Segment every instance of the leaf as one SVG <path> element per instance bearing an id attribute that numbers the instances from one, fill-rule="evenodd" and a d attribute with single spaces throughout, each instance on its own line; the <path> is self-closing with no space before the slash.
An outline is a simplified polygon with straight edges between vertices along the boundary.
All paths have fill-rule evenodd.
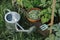
<path id="1" fill-rule="evenodd" d="M 40 15 L 42 15 L 46 14 L 47 10 L 48 9 L 43 9 L 45 10 L 40 11 Z"/>
<path id="2" fill-rule="evenodd" d="M 57 13 L 56 7 L 55 9 L 55 13 Z"/>
<path id="3" fill-rule="evenodd" d="M 44 39 L 47 40 L 49 40 L 49 38 Z"/>
<path id="4" fill-rule="evenodd" d="M 50 36 L 45 39 L 46 40 L 54 40 L 55 38 L 54 34 L 50 34 L 52 35 L 48 35 Z"/>
<path id="5" fill-rule="evenodd" d="M 59 17 L 60 15 L 60 9 L 58 9 Z"/>
<path id="6" fill-rule="evenodd" d="M 51 28 L 55 30 L 53 31 L 57 31 L 59 30 L 55 28 L 57 27 L 53 27 Z"/>
<path id="7" fill-rule="evenodd" d="M 33 0 L 33 4 L 32 2 L 33 6 L 37 6 L 41 3 L 40 0 Z"/>
<path id="8" fill-rule="evenodd" d="M 33 5 L 29 2 L 31 1 L 26 0 L 24 1 L 23 2 L 24 7 L 29 8 L 33 8 Z"/>
<path id="9" fill-rule="evenodd" d="M 60 40 L 60 37 L 59 39 L 56 35 L 55 40 Z"/>
<path id="10" fill-rule="evenodd" d="M 51 8 L 46 9 L 48 10 L 48 13 L 51 13 L 51 11 L 52 13 Z"/>
<path id="11" fill-rule="evenodd" d="M 60 0 L 57 0 L 57 2 L 60 2 Z"/>
<path id="12" fill-rule="evenodd" d="M 60 38 L 60 32 L 58 32 L 60 31 L 56 32 L 56 36 L 59 36 Z"/>
<path id="13" fill-rule="evenodd" d="M 54 40 L 55 39 L 55 35 L 54 34 L 50 34 L 52 35 L 49 35 L 50 40 Z"/>
<path id="14" fill-rule="evenodd" d="M 44 4 L 46 3 L 46 0 L 41 0 L 41 3 Z"/>
<path id="15" fill-rule="evenodd" d="M 24 0 L 17 0 L 17 4 L 21 5 L 22 7 L 23 5 L 22 1 Z"/>
<path id="16" fill-rule="evenodd" d="M 43 16 L 41 19 L 42 24 L 43 23 L 45 23 L 49 20 Z"/>
<path id="17" fill-rule="evenodd" d="M 58 3 L 56 3 L 56 8 L 59 9 L 60 8 L 60 4 Z"/>
<path id="18" fill-rule="evenodd" d="M 51 5 L 53 3 L 51 1 L 47 1 L 47 4 Z"/>

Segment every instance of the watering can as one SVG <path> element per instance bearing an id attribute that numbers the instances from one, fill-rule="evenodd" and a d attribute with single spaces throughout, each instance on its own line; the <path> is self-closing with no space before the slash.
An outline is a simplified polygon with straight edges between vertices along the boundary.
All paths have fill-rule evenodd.
<path id="1" fill-rule="evenodd" d="M 11 24 L 15 24 L 16 31 L 19 32 L 31 32 L 35 27 L 34 26 L 30 28 L 27 30 L 25 30 L 19 23 L 18 25 L 18 21 L 19 21 L 21 17 L 20 14 L 16 13 L 18 12 L 10 11 L 9 9 L 5 9 L 9 12 L 6 13 L 4 17 L 6 22 Z M 18 26 L 22 29 L 18 29 L 17 27 Z"/>

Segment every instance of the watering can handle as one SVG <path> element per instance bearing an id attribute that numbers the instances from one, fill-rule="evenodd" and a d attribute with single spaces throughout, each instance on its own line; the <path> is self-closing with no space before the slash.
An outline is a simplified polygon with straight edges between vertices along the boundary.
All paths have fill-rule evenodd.
<path id="1" fill-rule="evenodd" d="M 11 10 L 7 9 L 2 10 L 4 11 L 5 14 L 5 11 L 11 12 Z"/>
<path id="2" fill-rule="evenodd" d="M 11 11 L 9 9 L 5 9 L 9 12 Z"/>
<path id="3" fill-rule="evenodd" d="M 31 33 L 35 27 L 34 26 L 30 28 L 27 30 L 26 30 L 21 26 L 17 23 L 15 23 L 15 27 L 18 33 L 19 32 L 24 32 Z M 18 30 L 17 25 L 22 29 L 23 30 Z"/>
<path id="4" fill-rule="evenodd" d="M 17 23 L 15 23 L 16 27 L 18 26 L 23 30 L 25 29 Z"/>

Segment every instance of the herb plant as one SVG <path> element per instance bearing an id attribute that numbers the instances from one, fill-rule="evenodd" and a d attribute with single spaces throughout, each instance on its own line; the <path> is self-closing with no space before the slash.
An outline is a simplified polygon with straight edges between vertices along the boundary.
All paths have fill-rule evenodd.
<path id="1" fill-rule="evenodd" d="M 44 23 L 48 22 L 51 18 L 51 8 L 49 8 L 42 10 L 40 13 L 41 18 L 41 22 Z"/>
<path id="2" fill-rule="evenodd" d="M 39 13 L 40 15 L 40 11 L 38 10 L 33 10 L 29 12 L 27 16 L 28 16 L 28 18 L 35 20 L 39 20 L 40 18 Z"/>
<path id="3" fill-rule="evenodd" d="M 17 0 L 17 4 L 26 8 L 31 9 L 29 8 L 40 7 L 48 7 L 51 6 L 52 2 L 52 0 L 47 0 L 49 1 L 43 0 L 45 1 L 41 0 Z M 47 6 L 47 5 L 48 5 L 49 6 Z"/>

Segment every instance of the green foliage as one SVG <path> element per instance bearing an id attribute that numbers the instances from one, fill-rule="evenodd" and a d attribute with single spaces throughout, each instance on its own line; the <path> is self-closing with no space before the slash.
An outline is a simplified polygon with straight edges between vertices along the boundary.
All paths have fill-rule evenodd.
<path id="1" fill-rule="evenodd" d="M 58 13 L 60 17 L 60 0 L 57 0 L 56 3 L 56 7 L 55 8 L 57 12 L 55 13 Z"/>
<path id="2" fill-rule="evenodd" d="M 38 6 L 40 6 L 38 5 L 42 2 L 39 0 L 32 0 L 30 1 L 33 6 L 33 7 Z"/>
<path id="3" fill-rule="evenodd" d="M 41 18 L 41 22 L 44 23 L 48 22 L 51 18 L 51 8 L 49 8 L 42 10 L 40 13 Z"/>
<path id="4" fill-rule="evenodd" d="M 23 6 L 26 8 L 33 8 L 33 6 L 30 2 L 29 0 L 24 0 L 23 2 Z"/>
<path id="5" fill-rule="evenodd" d="M 46 7 L 44 8 L 49 7 L 50 7 L 52 3 L 52 0 L 43 0 L 45 1 L 41 0 L 39 6 L 42 7 Z"/>
<path id="6" fill-rule="evenodd" d="M 17 0 L 17 4 L 21 6 L 25 6 L 23 7 L 30 9 L 28 8 L 39 7 L 49 7 L 47 5 L 51 6 L 52 2 L 52 0 L 47 0 L 49 1 L 43 0 L 45 1 L 41 0 Z"/>
<path id="7" fill-rule="evenodd" d="M 53 30 L 56 31 L 55 34 L 52 35 L 51 33 L 52 37 L 51 35 L 50 39 L 55 40 L 60 40 L 60 23 L 58 24 L 54 24 L 52 27 Z M 49 37 L 45 39 L 45 40 L 49 40 Z M 51 38 L 54 37 L 53 39 Z"/>
<path id="8" fill-rule="evenodd" d="M 41 3 L 44 4 L 46 3 L 46 0 L 42 1 L 44 0 L 41 0 Z"/>
<path id="9" fill-rule="evenodd" d="M 54 34 L 50 34 L 52 35 L 48 35 L 50 36 L 45 39 L 46 40 L 55 40 L 55 35 Z"/>
<path id="10" fill-rule="evenodd" d="M 57 34 L 55 35 L 60 37 L 60 23 L 58 24 L 56 24 L 53 26 L 55 31 L 58 31 L 55 33 Z M 53 29 L 53 28 L 52 27 L 52 29 Z"/>
<path id="11" fill-rule="evenodd" d="M 21 5 L 22 6 L 23 6 L 22 1 L 23 0 L 17 0 L 17 4 Z"/>
<path id="12" fill-rule="evenodd" d="M 59 17 L 60 15 L 60 9 L 58 9 Z"/>
<path id="13" fill-rule="evenodd" d="M 60 7 L 60 5 L 59 7 L 60 3 L 56 3 L 56 8 L 59 9 Z"/>
<path id="14" fill-rule="evenodd" d="M 17 0 L 17 4 L 21 6 L 24 6 L 26 8 L 33 8 L 33 4 L 32 6 L 29 0 Z"/>

